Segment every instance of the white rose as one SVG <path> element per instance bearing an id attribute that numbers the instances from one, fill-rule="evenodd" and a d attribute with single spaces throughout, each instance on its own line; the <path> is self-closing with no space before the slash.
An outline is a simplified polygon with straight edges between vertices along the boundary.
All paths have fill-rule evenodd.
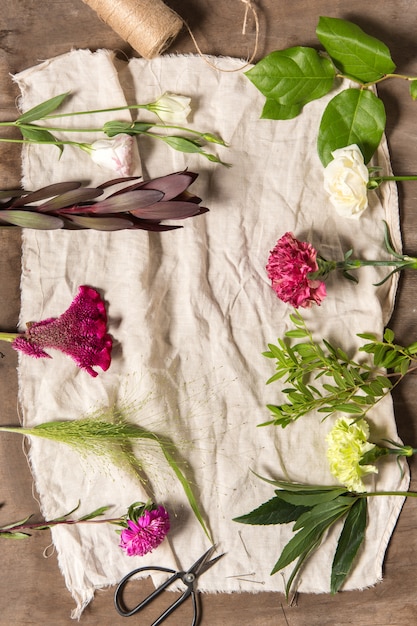
<path id="1" fill-rule="evenodd" d="M 369 179 L 369 172 L 364 162 L 363 156 L 357 145 L 354 144 L 343 148 L 338 149 L 332 152 L 333 159 L 326 167 L 324 171 L 324 187 L 330 197 L 330 201 L 340 215 L 345 217 L 358 219 L 361 215 L 368 205 L 368 190 L 367 186 Z"/>
<path id="2" fill-rule="evenodd" d="M 149 105 L 148 104 L 148 109 L 156 113 L 163 122 L 175 124 L 182 124 L 187 122 L 187 118 L 191 111 L 190 102 L 191 102 L 191 98 L 166 92 L 157 100 Z"/>
<path id="3" fill-rule="evenodd" d="M 133 137 L 126 134 L 120 134 L 111 139 L 105 139 L 96 141 L 89 146 L 88 152 L 94 162 L 103 167 L 114 171 L 124 177 L 130 176 L 132 164 L 132 151 Z"/>

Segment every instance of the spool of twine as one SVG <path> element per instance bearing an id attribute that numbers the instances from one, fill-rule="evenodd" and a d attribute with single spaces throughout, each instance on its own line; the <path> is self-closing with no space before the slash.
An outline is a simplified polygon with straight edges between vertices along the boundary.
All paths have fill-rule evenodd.
<path id="1" fill-rule="evenodd" d="M 107 24 L 136 51 L 145 58 L 150 59 L 162 53 L 173 41 L 183 26 L 183 20 L 161 0 L 82 0 L 96 12 L 103 21 Z"/>

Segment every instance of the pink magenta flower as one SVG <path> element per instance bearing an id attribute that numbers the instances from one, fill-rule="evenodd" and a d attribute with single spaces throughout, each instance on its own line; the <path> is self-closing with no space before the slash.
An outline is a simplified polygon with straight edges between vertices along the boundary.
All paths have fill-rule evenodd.
<path id="1" fill-rule="evenodd" d="M 25 333 L 17 336 L 12 343 L 13 348 L 36 358 L 52 358 L 44 349 L 49 348 L 57 349 L 71 357 L 81 369 L 86 370 L 93 378 L 98 374 L 92 367 L 97 366 L 104 370 L 109 368 L 111 361 L 112 338 L 107 332 L 107 318 L 105 305 L 99 293 L 94 289 L 88 286 L 80 286 L 78 293 L 68 309 L 59 318 L 51 318 L 38 322 L 29 322 Z"/>
<path id="2" fill-rule="evenodd" d="M 152 504 L 140 507 L 139 511 L 139 515 L 134 515 L 132 520 L 128 518 L 126 522 L 128 527 L 121 530 L 120 546 L 128 556 L 142 556 L 150 552 L 161 544 L 170 529 L 170 523 L 169 514 L 163 506 L 156 506 Z"/>
<path id="3" fill-rule="evenodd" d="M 308 277 L 319 269 L 317 262 L 317 252 L 310 243 L 298 241 L 291 232 L 286 232 L 279 240 L 270 254 L 266 268 L 268 276 L 272 283 L 272 287 L 277 295 L 282 301 L 290 304 L 296 308 L 301 307 L 310 307 L 312 303 L 320 304 L 326 295 L 325 282 Z"/>

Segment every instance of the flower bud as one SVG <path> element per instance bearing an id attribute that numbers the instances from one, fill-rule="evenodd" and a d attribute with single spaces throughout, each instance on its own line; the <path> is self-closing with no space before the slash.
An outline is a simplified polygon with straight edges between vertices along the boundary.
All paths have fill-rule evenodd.
<path id="1" fill-rule="evenodd" d="M 130 176 L 132 164 L 132 149 L 133 139 L 130 135 L 124 134 L 119 134 L 111 139 L 98 140 L 91 145 L 88 151 L 93 161 L 103 167 L 117 172 L 120 176 L 125 177 Z"/>
<path id="2" fill-rule="evenodd" d="M 188 97 L 178 95 L 167 92 L 153 103 L 149 104 L 147 108 L 158 116 L 163 122 L 175 124 L 182 124 L 187 122 L 187 118 L 191 111 L 190 105 L 191 99 Z"/>

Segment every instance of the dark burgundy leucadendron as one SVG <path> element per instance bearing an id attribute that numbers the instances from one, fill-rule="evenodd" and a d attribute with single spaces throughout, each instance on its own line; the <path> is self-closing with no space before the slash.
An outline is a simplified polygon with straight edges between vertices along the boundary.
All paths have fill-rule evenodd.
<path id="1" fill-rule="evenodd" d="M 8 190 L 0 192 L 0 227 L 16 226 L 20 227 L 45 230 L 66 229 L 92 229 L 102 231 L 114 231 L 126 229 L 138 229 L 161 232 L 176 229 L 182 226 L 160 223 L 166 220 L 180 220 L 206 213 L 208 209 L 200 206 L 202 199 L 188 191 L 188 187 L 196 180 L 199 174 L 185 170 L 146 181 L 138 181 L 138 177 L 127 177 L 110 180 L 96 187 L 85 187 L 79 180 L 52 184 L 33 192 L 21 190 Z M 118 185 L 117 190 L 108 195 L 109 188 Z"/>

